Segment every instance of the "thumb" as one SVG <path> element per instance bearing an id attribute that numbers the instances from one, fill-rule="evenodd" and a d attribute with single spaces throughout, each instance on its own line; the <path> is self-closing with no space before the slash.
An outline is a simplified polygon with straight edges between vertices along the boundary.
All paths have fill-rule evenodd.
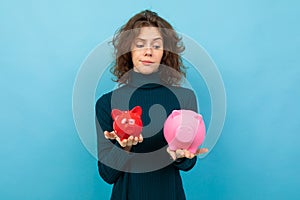
<path id="1" fill-rule="evenodd" d="M 173 151 L 169 149 L 169 148 L 168 146 L 167 151 L 173 160 L 176 160 L 176 152 Z"/>

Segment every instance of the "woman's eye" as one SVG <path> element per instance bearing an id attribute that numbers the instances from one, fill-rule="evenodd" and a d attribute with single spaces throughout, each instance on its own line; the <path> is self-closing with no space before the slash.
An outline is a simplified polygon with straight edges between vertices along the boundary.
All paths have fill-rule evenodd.
<path id="1" fill-rule="evenodd" d="M 156 49 L 160 49 L 160 45 L 153 45 L 153 48 Z"/>
<path id="2" fill-rule="evenodd" d="M 136 44 L 136 47 L 139 48 L 143 48 L 145 46 L 142 44 Z"/>

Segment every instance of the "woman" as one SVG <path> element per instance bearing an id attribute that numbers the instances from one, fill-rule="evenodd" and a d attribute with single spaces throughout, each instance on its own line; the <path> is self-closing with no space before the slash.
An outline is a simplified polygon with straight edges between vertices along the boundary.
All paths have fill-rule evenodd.
<path id="1" fill-rule="evenodd" d="M 163 135 L 163 123 L 168 115 L 175 109 L 187 109 L 197 111 L 196 98 L 192 90 L 180 87 L 180 81 L 185 74 L 180 55 L 184 49 L 178 36 L 170 24 L 152 11 L 145 10 L 132 17 L 115 35 L 113 42 L 115 49 L 116 63 L 112 70 L 117 79 L 116 80 L 122 87 L 103 95 L 97 100 L 96 109 L 98 145 L 98 167 L 100 176 L 109 184 L 114 184 L 111 199 L 134 200 L 165 200 L 186 199 L 179 171 L 187 171 L 193 168 L 196 162 L 196 155 L 207 152 L 207 149 L 199 149 L 194 155 L 187 150 L 181 149 L 174 151 L 169 150 Z M 142 107 L 142 119 L 144 127 L 142 133 L 139 137 L 131 136 L 127 139 L 121 140 L 113 130 L 113 120 L 111 116 L 112 109 L 127 110 L 136 106 Z"/>

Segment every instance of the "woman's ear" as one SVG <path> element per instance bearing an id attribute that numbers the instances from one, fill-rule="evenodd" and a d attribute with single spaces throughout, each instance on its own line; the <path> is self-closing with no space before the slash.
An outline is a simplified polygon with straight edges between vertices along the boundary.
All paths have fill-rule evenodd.
<path id="1" fill-rule="evenodd" d="M 135 106 L 130 112 L 134 114 L 138 114 L 136 115 L 140 116 L 142 115 L 142 108 L 139 106 Z"/>
<path id="2" fill-rule="evenodd" d="M 121 114 L 122 114 L 122 111 L 117 109 L 113 109 L 111 113 L 111 115 L 113 119 L 114 121 L 115 119 L 115 118 Z"/>

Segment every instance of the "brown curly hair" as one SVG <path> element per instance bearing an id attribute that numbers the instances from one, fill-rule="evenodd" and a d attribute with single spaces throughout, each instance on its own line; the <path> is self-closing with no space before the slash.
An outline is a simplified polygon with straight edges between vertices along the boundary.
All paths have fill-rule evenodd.
<path id="1" fill-rule="evenodd" d="M 131 47 L 132 43 L 139 33 L 141 27 L 157 27 L 163 38 L 163 56 L 161 61 L 160 70 L 160 75 L 161 79 L 165 84 L 172 85 L 178 85 L 181 80 L 182 76 L 185 76 L 185 68 L 182 63 L 182 60 L 180 55 L 185 49 L 181 41 L 181 39 L 177 34 L 171 25 L 165 20 L 159 16 L 154 12 L 147 10 L 145 10 L 131 17 L 128 22 L 117 30 L 113 38 L 112 43 L 114 47 L 115 51 L 114 53 L 116 58 L 114 65 L 111 69 L 111 72 L 115 75 L 117 79 L 113 81 L 119 82 L 119 84 L 124 84 L 128 83 L 129 76 L 127 72 L 133 68 L 131 53 Z M 169 67 L 173 68 L 171 71 Z"/>

